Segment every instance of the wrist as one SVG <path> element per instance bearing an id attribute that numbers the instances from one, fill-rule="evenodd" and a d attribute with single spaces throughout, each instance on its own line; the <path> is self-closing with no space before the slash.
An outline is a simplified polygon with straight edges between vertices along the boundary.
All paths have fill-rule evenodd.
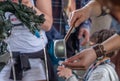
<path id="1" fill-rule="evenodd" d="M 101 4 L 96 0 L 91 0 L 89 3 L 90 7 L 89 5 L 90 9 L 91 13 L 90 11 L 91 15 L 90 13 L 91 18 L 93 16 L 99 16 L 101 13 Z M 93 12 L 94 12 L 94 13 L 93 14 Z"/>
<path id="2" fill-rule="evenodd" d="M 71 74 L 69 74 L 65 76 L 66 78 L 67 79 L 68 79 L 73 76 L 72 72 Z"/>
<path id="3" fill-rule="evenodd" d="M 96 54 L 97 58 L 97 59 L 102 58 L 104 57 L 106 52 L 103 45 L 99 44 L 97 44 L 93 46 L 93 48 Z"/>

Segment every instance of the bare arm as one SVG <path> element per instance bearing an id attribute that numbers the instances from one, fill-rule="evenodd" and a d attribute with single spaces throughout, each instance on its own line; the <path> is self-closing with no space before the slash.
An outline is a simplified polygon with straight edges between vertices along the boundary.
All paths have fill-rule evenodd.
<path id="1" fill-rule="evenodd" d="M 120 48 L 120 36 L 117 34 L 115 34 L 107 40 L 102 43 L 102 45 L 103 45 L 105 50 L 108 52 L 115 50 Z"/>
<path id="2" fill-rule="evenodd" d="M 72 57 L 67 60 L 65 61 L 67 62 L 62 63 L 65 65 L 72 68 L 78 68 L 82 69 L 80 68 L 85 68 L 85 69 L 89 67 L 90 63 L 91 64 L 96 60 L 97 56 L 95 51 L 92 47 L 90 48 L 85 49 L 76 55 Z M 118 34 L 114 34 L 114 35 L 102 43 L 102 44 L 104 47 L 104 48 L 108 54 L 111 50 L 112 51 L 120 48 L 120 36 Z M 88 12 L 85 14 L 84 12 L 85 16 L 87 13 L 89 14 L 88 17 L 92 16 L 96 16 L 100 15 L 101 11 L 101 7 L 99 3 L 93 0 L 93 2 L 91 2 L 83 8 L 88 9 L 88 11 L 87 10 L 83 10 Z M 120 19 L 119 12 L 120 14 L 119 10 L 118 12 L 115 13 L 115 11 L 113 14 L 116 18 Z M 81 17 L 83 18 L 82 15 Z M 86 19 L 81 19 L 84 20 Z M 79 13 L 81 13 L 80 11 Z M 72 24 L 74 24 L 73 22 Z M 77 59 L 77 63 L 76 61 Z M 74 21 L 75 23 L 75 20 Z"/>
<path id="3" fill-rule="evenodd" d="M 78 27 L 79 25 L 80 24 L 92 16 L 99 16 L 101 13 L 101 5 L 99 4 L 100 3 L 95 0 L 92 0 L 82 8 L 77 10 L 73 11 L 69 20 L 71 21 L 69 23 L 71 27 L 75 27 L 73 26 Z"/>
<path id="4" fill-rule="evenodd" d="M 28 0 L 23 0 L 23 2 L 22 3 L 30 7 L 34 7 L 32 8 L 35 9 L 37 13 L 35 14 L 37 15 L 44 14 L 45 16 L 46 21 L 44 23 L 42 26 L 42 30 L 43 29 L 46 31 L 50 30 L 53 20 L 52 15 L 52 10 L 51 6 L 52 8 L 51 4 L 51 0 L 47 0 L 47 3 L 46 0 L 36 0 L 36 7 L 32 5 L 32 3 Z"/>
<path id="5" fill-rule="evenodd" d="M 97 3 L 97 0 L 91 0 L 85 7 L 89 9 L 90 13 L 90 17 L 93 16 L 99 16 L 101 13 L 101 5 L 98 1 Z"/>
<path id="6" fill-rule="evenodd" d="M 94 51 L 92 47 L 90 48 L 84 49 L 84 50 L 74 56 L 70 58 L 65 62 L 63 64 L 73 69 L 86 69 L 96 60 L 97 56 L 95 50 Z M 106 52 L 110 53 L 109 52 L 120 48 L 120 36 L 118 34 L 114 34 L 114 35 L 102 43 L 102 45 L 105 47 L 103 48 L 107 51 Z M 77 62 L 75 61 L 78 60 Z"/>
<path id="7" fill-rule="evenodd" d="M 51 3 L 52 5 L 51 0 L 37 0 L 36 2 L 36 6 L 39 10 L 39 11 L 45 15 L 45 18 L 46 20 L 42 26 L 43 29 L 47 31 L 50 30 L 51 27 L 53 22 L 52 11 L 52 7 Z"/>

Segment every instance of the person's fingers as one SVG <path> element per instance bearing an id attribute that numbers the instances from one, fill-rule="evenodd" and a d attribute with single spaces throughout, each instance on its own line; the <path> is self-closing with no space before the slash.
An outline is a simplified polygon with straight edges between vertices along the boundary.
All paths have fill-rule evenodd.
<path id="1" fill-rule="evenodd" d="M 81 43 L 82 47 L 83 46 L 87 43 L 87 39 L 84 39 Z"/>
<path id="2" fill-rule="evenodd" d="M 77 27 L 80 26 L 78 25 L 82 23 L 80 22 L 81 20 L 81 14 L 78 14 L 78 11 L 74 11 L 70 14 L 72 15 L 69 17 L 69 23 L 70 27 Z"/>
<path id="3" fill-rule="evenodd" d="M 76 55 L 71 57 L 65 60 L 65 62 L 74 62 L 75 60 L 79 60 L 79 54 Z M 64 62 L 63 61 L 63 63 L 64 63 Z"/>
<path id="4" fill-rule="evenodd" d="M 81 45 L 85 45 L 89 40 L 89 33 L 88 29 L 84 28 L 81 28 L 79 32 L 78 39 L 81 39 L 84 35 L 84 39 L 81 41 Z"/>
<path id="5" fill-rule="evenodd" d="M 84 69 L 86 67 L 82 66 L 81 62 L 75 62 L 73 63 L 67 62 L 64 63 L 65 66 L 70 68 L 73 69 Z"/>
<path id="6" fill-rule="evenodd" d="M 65 67 L 74 68 L 80 68 L 87 69 L 90 65 L 91 64 L 95 61 L 96 57 L 97 57 L 94 50 L 92 49 L 94 48 L 87 48 L 89 49 L 85 49 L 82 51 L 77 55 L 76 54 L 74 58 L 74 55 L 72 59 L 71 57 L 69 61 L 69 58 L 68 61 L 64 62 L 63 61 L 63 65 L 65 65 Z M 72 61 L 71 62 L 71 60 L 72 60 Z"/>
<path id="7" fill-rule="evenodd" d="M 79 33 L 78 38 L 79 39 L 83 37 L 84 31 L 80 29 Z"/>
<path id="8" fill-rule="evenodd" d="M 60 77 L 62 77 L 61 72 L 57 72 L 57 75 Z"/>
<path id="9" fill-rule="evenodd" d="M 81 43 L 82 47 L 83 46 L 89 41 L 89 38 L 86 36 Z"/>
<path id="10" fill-rule="evenodd" d="M 70 27 L 73 27 L 76 20 L 77 19 L 75 15 L 74 16 L 74 12 L 72 12 L 69 18 L 69 23 Z"/>
<path id="11" fill-rule="evenodd" d="M 65 67 L 63 66 L 58 66 L 57 70 L 59 71 L 63 69 Z"/>
<path id="12" fill-rule="evenodd" d="M 84 38 L 82 42 L 81 41 L 81 45 L 85 45 L 89 40 L 89 33 L 86 31 L 85 30 Z"/>
<path id="13" fill-rule="evenodd" d="M 62 72 L 57 72 L 57 75 L 60 77 L 65 78 L 65 74 Z"/>
<path id="14" fill-rule="evenodd" d="M 79 27 L 79 26 L 84 20 L 81 14 L 80 14 L 78 18 L 77 16 L 75 23 L 74 21 L 74 25 L 75 27 Z"/>

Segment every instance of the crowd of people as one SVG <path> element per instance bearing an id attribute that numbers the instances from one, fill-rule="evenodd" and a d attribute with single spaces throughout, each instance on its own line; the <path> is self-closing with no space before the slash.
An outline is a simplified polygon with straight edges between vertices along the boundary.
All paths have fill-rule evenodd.
<path id="1" fill-rule="evenodd" d="M 112 52 L 109 54 L 99 59 L 96 59 L 93 64 L 91 64 L 84 75 L 80 80 L 74 73 L 71 69 L 64 66 L 59 66 L 58 69 L 58 75 L 61 77 L 65 77 L 67 81 L 80 81 L 78 80 L 83 81 L 119 81 L 118 76 L 115 70 L 115 63 L 114 65 L 110 58 L 112 57 L 116 57 L 116 56 L 118 52 L 118 50 L 117 50 L 113 52 Z M 110 29 L 111 30 L 106 29 L 102 29 L 102 30 L 97 31 L 92 34 L 90 38 L 90 46 L 92 46 L 96 44 L 98 44 L 104 41 L 110 37 L 114 34 L 115 34 L 115 31 Z"/>
<path id="2" fill-rule="evenodd" d="M 105 0 L 107 1 L 99 0 L 46 0 L 32 0 L 6 0 L 4 1 L 11 1 L 16 4 L 17 4 L 22 8 L 20 4 L 27 5 L 25 6 L 32 8 L 36 13 L 34 14 L 40 16 L 38 15 L 44 14 L 45 22 L 39 26 L 40 30 L 36 33 L 40 35 L 39 37 L 33 34 L 29 29 L 26 24 L 19 19 L 18 15 L 14 14 L 8 10 L 4 13 L 5 19 L 9 19 L 12 24 L 12 29 L 11 33 L 9 37 L 5 39 L 5 41 L 8 45 L 8 51 L 12 53 L 12 57 L 0 72 L 0 81 L 66 81 L 64 80 L 71 81 L 79 81 L 79 80 L 73 72 L 72 74 L 72 69 L 76 69 L 77 70 L 82 69 L 86 70 L 86 72 L 82 80 L 83 81 L 119 81 L 120 76 L 119 67 L 119 51 L 115 51 L 118 50 L 120 46 L 119 42 L 120 40 L 120 32 L 118 29 L 120 29 L 117 24 L 117 29 L 113 26 L 112 26 L 115 31 L 109 30 L 102 30 L 95 32 L 90 38 L 90 30 L 92 30 L 91 23 L 93 23 L 90 17 L 94 16 L 97 17 L 109 14 L 117 20 L 119 25 L 120 19 L 120 1 L 116 0 Z M 75 28 L 66 42 L 67 55 L 67 59 L 66 60 L 54 57 L 54 51 L 50 52 L 51 49 L 55 49 L 49 46 L 57 39 L 64 39 L 65 36 L 70 27 L 74 27 Z M 93 45 L 89 48 L 86 48 L 81 51 L 81 47 L 87 44 L 88 44 L 88 42 Z M 59 60 L 65 61 L 60 65 L 58 63 Z M 61 77 L 65 77 L 59 80 L 58 76 Z M 11 59 L 15 61 L 11 63 Z M 16 8 L 13 6 L 12 4 L 12 8 Z M 0 1 L 3 2 L 4 0 L 1 0 Z M 111 72 L 115 74 L 112 75 Z M 17 13 L 17 9 L 15 12 Z M 105 72 L 106 70 L 106 73 L 102 73 Z M 27 23 L 30 24 L 32 23 Z M 82 41 L 80 40 L 83 39 Z"/>

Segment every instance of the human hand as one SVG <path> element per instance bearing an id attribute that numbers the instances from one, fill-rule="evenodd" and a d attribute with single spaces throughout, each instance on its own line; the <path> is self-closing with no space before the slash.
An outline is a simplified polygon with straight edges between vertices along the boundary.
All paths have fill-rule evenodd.
<path id="1" fill-rule="evenodd" d="M 66 68 L 63 66 L 58 66 L 57 71 L 58 69 L 58 73 L 57 73 L 59 77 L 63 77 L 67 79 L 71 76 L 72 76 L 72 70 L 68 68 Z"/>
<path id="2" fill-rule="evenodd" d="M 72 12 L 69 18 L 69 23 L 70 27 L 78 27 L 79 25 L 90 17 L 90 11 L 88 7 L 83 7 L 83 8 L 76 10 Z"/>
<path id="3" fill-rule="evenodd" d="M 79 31 L 78 38 L 79 39 L 81 39 L 84 35 L 84 40 L 82 40 L 81 45 L 85 45 L 89 40 L 90 36 L 90 33 L 88 28 L 81 27 Z"/>
<path id="4" fill-rule="evenodd" d="M 64 64 L 67 68 L 68 67 L 72 69 L 77 69 L 75 70 L 80 69 L 86 69 L 95 61 L 97 57 L 95 51 L 94 52 L 93 48 L 88 48 L 86 49 L 85 49 L 76 55 L 72 57 L 67 59 L 64 63 L 63 61 L 63 66 Z"/>
<path id="5" fill-rule="evenodd" d="M 69 17 L 71 12 L 75 10 L 76 10 L 76 4 L 75 0 L 68 0 L 68 5 L 66 10 L 68 13 L 68 17 Z"/>

